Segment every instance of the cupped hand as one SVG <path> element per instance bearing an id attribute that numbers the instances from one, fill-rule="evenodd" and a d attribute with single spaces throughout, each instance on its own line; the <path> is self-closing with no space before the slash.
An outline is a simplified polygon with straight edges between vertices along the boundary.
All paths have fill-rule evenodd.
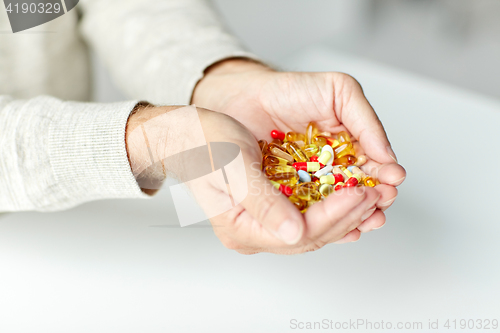
<path id="1" fill-rule="evenodd" d="M 403 167 L 398 164 L 382 124 L 366 98 L 360 85 L 356 80 L 347 74 L 331 72 L 319 73 L 278 72 L 258 63 L 242 59 L 234 59 L 224 61 L 210 68 L 193 93 L 193 103 L 199 106 L 210 108 L 229 115 L 240 121 L 259 139 L 270 139 L 270 130 L 277 129 L 285 132 L 292 131 L 304 133 L 309 122 L 314 121 L 321 130 L 336 133 L 347 130 L 355 142 L 356 153 L 366 155 L 368 162 L 361 168 L 367 173 L 378 178 L 381 184 L 374 188 L 381 195 L 376 204 L 376 209 L 370 217 L 356 228 L 360 231 L 365 232 L 379 228 L 385 223 L 384 211 L 393 203 L 397 195 L 396 187 L 404 181 L 406 173 Z M 337 209 L 324 202 L 313 207 L 327 211 Z M 349 241 L 359 236 L 356 231 L 349 233 L 343 241 Z M 306 213 L 306 225 L 318 222 L 310 220 Z"/>
<path id="2" fill-rule="evenodd" d="M 323 201 L 310 208 L 305 215 L 301 214 L 284 195 L 273 187 L 260 170 L 261 160 L 261 152 L 254 137 L 245 126 L 229 116 L 197 107 L 197 116 L 201 125 L 205 142 L 229 142 L 240 146 L 244 163 L 244 170 L 239 177 L 233 177 L 230 183 L 231 189 L 210 180 L 198 182 L 196 187 L 191 189 L 202 207 L 210 211 L 231 195 L 231 190 L 240 187 L 248 187 L 248 193 L 242 201 L 218 215 L 210 218 L 215 233 L 226 247 L 245 254 L 264 252 L 290 254 L 316 250 L 329 243 L 354 240 L 360 237 L 357 229 L 380 198 L 379 192 L 371 188 L 353 188 L 335 192 Z M 166 157 L 189 148 L 192 141 L 196 139 L 193 132 L 192 120 L 186 121 L 186 113 L 179 107 L 144 107 L 131 116 L 128 123 L 126 135 L 127 150 L 134 175 L 146 184 L 153 184 L 162 179 L 154 169 L 148 176 L 148 170 L 145 166 L 151 161 L 167 160 Z M 167 175 L 174 175 L 183 181 L 186 166 L 183 161 L 171 162 L 162 164 Z M 190 159 L 189 164 L 198 162 Z"/>

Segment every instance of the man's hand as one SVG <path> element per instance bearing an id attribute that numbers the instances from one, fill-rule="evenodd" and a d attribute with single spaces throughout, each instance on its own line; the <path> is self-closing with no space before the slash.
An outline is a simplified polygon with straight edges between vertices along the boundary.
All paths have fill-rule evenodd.
<path id="1" fill-rule="evenodd" d="M 253 135 L 239 122 L 224 114 L 199 108 L 197 112 L 206 142 L 230 142 L 238 145 L 241 149 L 246 171 L 236 182 L 245 182 L 249 192 L 246 198 L 239 204 L 225 212 L 210 219 L 214 227 L 214 231 L 224 245 L 241 253 L 248 254 L 263 252 L 290 254 L 316 250 L 329 243 L 351 241 L 359 238 L 359 232 L 356 228 L 371 214 L 375 204 L 380 198 L 378 191 L 372 188 L 343 189 L 331 195 L 324 201 L 316 204 L 309 209 L 305 217 L 291 204 L 287 198 L 274 188 L 260 170 L 261 160 L 261 152 Z M 154 160 L 159 160 L 161 156 L 167 156 L 180 147 L 188 147 L 192 139 L 192 127 L 179 128 L 183 121 L 183 115 L 179 107 L 143 107 L 131 116 L 127 127 L 126 142 L 132 170 L 144 170 L 141 175 L 146 178 L 146 184 L 154 184 L 162 181 L 164 174 L 153 170 L 150 175 L 142 166 L 150 160 L 152 153 Z M 192 189 L 201 206 L 208 209 L 222 201 L 224 196 L 230 195 L 228 190 L 213 183 L 207 182 Z M 167 175 L 176 175 L 182 181 L 185 165 L 181 163 L 171 163 L 163 166 Z M 155 149 L 148 149 L 144 144 L 144 137 L 133 134 L 152 131 L 148 136 L 148 145 Z M 150 123 L 155 118 L 155 126 L 142 126 Z M 172 131 L 176 132 L 175 136 L 169 135 Z M 164 127 L 169 129 L 163 133 Z"/>
<path id="2" fill-rule="evenodd" d="M 270 139 L 270 131 L 275 128 L 285 132 L 289 131 L 304 132 L 308 123 L 315 121 L 321 130 L 336 133 L 347 130 L 357 142 L 355 146 L 357 153 L 366 155 L 369 161 L 361 168 L 366 172 L 378 178 L 381 184 L 374 188 L 381 195 L 376 204 L 377 209 L 372 216 L 357 227 L 362 233 L 379 228 L 386 222 L 384 212 L 394 201 L 397 194 L 396 186 L 402 183 L 406 175 L 405 169 L 398 164 L 383 127 L 373 109 L 365 97 L 359 83 L 350 76 L 342 73 L 307 73 L 277 72 L 261 64 L 243 59 L 230 59 L 217 64 L 208 69 L 205 76 L 198 84 L 193 95 L 193 103 L 198 106 L 205 107 L 230 115 L 244 124 L 259 139 Z M 306 213 L 306 226 L 319 222 L 310 218 L 320 207 L 315 205 Z M 359 235 L 352 231 L 345 240 L 357 239 Z M 337 208 L 329 206 L 324 208 L 329 211 Z"/>

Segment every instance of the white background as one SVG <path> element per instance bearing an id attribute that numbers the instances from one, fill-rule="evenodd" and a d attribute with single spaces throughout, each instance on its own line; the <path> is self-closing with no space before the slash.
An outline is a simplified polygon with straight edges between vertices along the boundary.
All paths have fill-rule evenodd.
<path id="1" fill-rule="evenodd" d="M 266 45 L 258 35 L 245 41 L 256 51 L 260 46 L 263 53 L 273 45 L 281 45 L 264 56 L 286 69 L 347 71 L 359 80 L 385 126 L 400 162 L 408 170 L 408 176 L 393 207 L 387 213 L 387 224 L 382 229 L 362 236 L 360 242 L 339 246 L 331 245 L 317 252 L 288 257 L 265 254 L 246 257 L 225 249 L 206 224 L 178 229 L 169 192 L 164 191 L 152 200 L 114 200 L 89 203 L 69 211 L 56 213 L 19 213 L 0 216 L 0 332 L 292 332 L 290 320 L 310 322 L 326 319 L 340 322 L 361 319 L 377 322 L 422 322 L 425 329 L 429 321 L 438 319 L 442 332 L 461 332 L 466 330 L 442 329 L 446 319 L 500 319 L 500 306 L 499 179 L 496 170 L 500 162 L 498 128 L 500 121 L 500 101 L 480 95 L 490 92 L 473 87 L 480 94 L 385 65 L 373 57 L 358 57 L 355 52 L 340 51 L 337 47 L 313 36 L 328 29 L 323 23 L 301 36 L 297 17 L 284 25 L 266 26 L 278 35 L 291 29 L 297 37 Z M 97 100 L 112 100 L 121 98 L 110 84 L 105 73 L 97 66 Z M 284 20 L 298 10 L 305 16 L 304 30 L 314 19 L 314 7 L 308 11 L 296 4 L 283 12 Z M 344 25 L 333 27 L 332 34 L 360 18 L 365 14 L 344 4 L 346 13 L 353 12 Z M 242 21 L 240 27 L 231 22 L 234 30 L 249 31 Z M 232 11 L 228 0 L 218 2 Z"/>

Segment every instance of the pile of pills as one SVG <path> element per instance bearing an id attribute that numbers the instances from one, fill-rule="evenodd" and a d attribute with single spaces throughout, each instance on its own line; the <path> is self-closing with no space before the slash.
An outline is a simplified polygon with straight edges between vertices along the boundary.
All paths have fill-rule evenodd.
<path id="1" fill-rule="evenodd" d="M 364 173 L 359 167 L 366 162 L 366 155 L 356 156 L 353 144 L 347 132 L 339 132 L 335 139 L 330 132 L 320 132 L 313 122 L 308 124 L 305 134 L 293 132 L 284 133 L 277 130 L 271 131 L 272 142 L 268 143 L 264 140 L 260 140 L 259 144 L 263 158 L 262 167 L 265 174 L 274 186 L 282 192 L 303 214 L 313 204 L 323 199 L 332 193 L 344 187 L 366 186 L 373 187 L 377 185 L 379 181 Z"/>

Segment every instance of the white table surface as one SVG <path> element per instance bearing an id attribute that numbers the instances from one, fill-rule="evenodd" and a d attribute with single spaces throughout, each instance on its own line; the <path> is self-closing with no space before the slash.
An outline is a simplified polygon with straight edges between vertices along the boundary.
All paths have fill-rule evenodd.
<path id="1" fill-rule="evenodd" d="M 404 332 L 427 332 L 428 322 L 438 320 L 442 332 L 480 331 L 444 329 L 443 325 L 446 319 L 500 319 L 500 204 L 498 168 L 500 164 L 499 150 L 500 102 L 384 66 L 322 48 L 313 48 L 283 62 L 285 69 L 348 72 L 359 80 L 385 126 L 400 162 L 407 168 L 408 176 L 393 207 L 387 213 L 387 223 L 384 228 L 362 236 L 360 242 L 344 245 L 331 245 L 317 252 L 288 257 L 265 254 L 246 257 L 225 249 L 206 224 L 185 228 L 176 228 L 172 202 L 167 189 L 152 200 L 114 200 L 89 203 L 66 212 L 9 214 L 0 216 L 0 332 L 295 332 L 289 321 L 316 322 L 325 319 L 335 322 L 363 319 L 375 322 L 423 322 L 423 329 Z M 361 326 L 356 332 L 374 332 Z"/>

